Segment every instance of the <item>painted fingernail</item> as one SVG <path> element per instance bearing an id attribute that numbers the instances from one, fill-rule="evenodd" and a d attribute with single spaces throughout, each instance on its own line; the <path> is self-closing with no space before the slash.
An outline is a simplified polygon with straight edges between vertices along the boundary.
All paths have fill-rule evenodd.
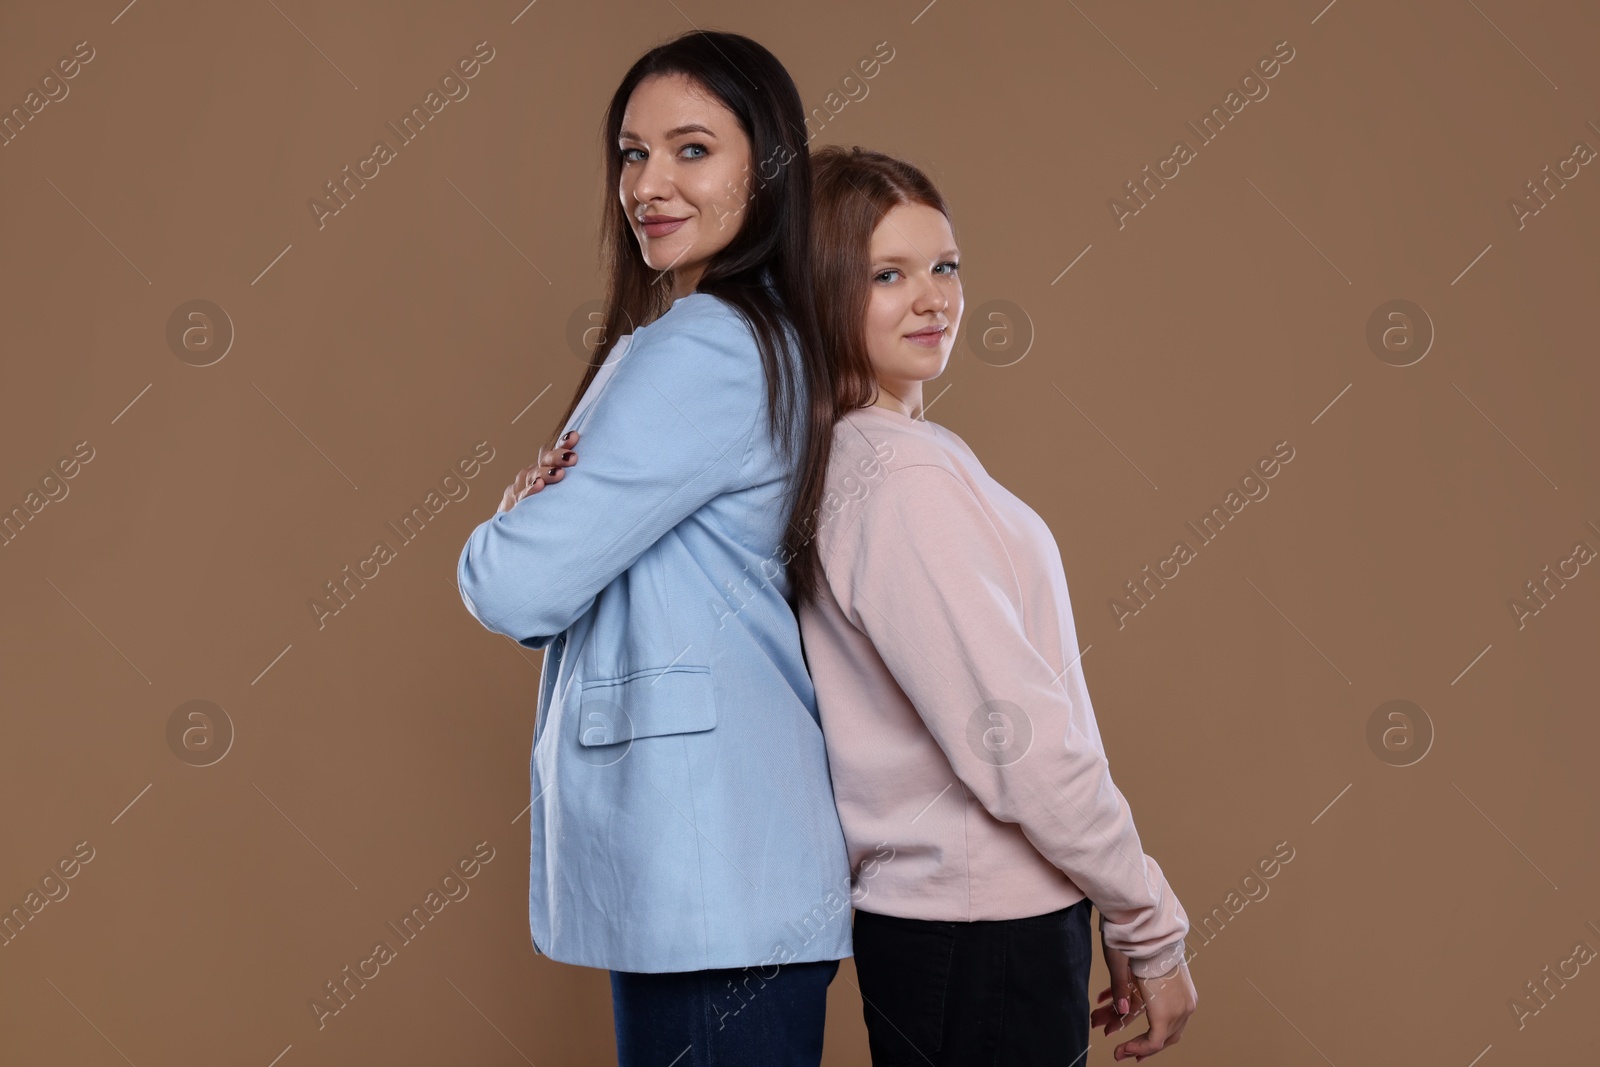
<path id="1" fill-rule="evenodd" d="M 549 473 L 552 477 L 558 474 L 558 469 L 554 467 L 549 468 Z"/>
<path id="2" fill-rule="evenodd" d="M 575 453 L 569 450 L 564 452 L 561 457 L 563 461 L 570 461 Z"/>
<path id="3" fill-rule="evenodd" d="M 574 431 L 569 431 L 563 436 L 562 440 L 565 442 L 570 442 L 574 436 Z"/>
<path id="4" fill-rule="evenodd" d="M 1129 1013 L 1131 1007 L 1129 998 L 1118 998 L 1117 1005 L 1119 1014 L 1125 1015 Z"/>

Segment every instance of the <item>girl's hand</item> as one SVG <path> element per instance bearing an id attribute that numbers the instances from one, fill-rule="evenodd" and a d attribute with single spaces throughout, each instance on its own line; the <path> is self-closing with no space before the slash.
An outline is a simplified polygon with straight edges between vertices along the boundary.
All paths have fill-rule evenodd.
<path id="1" fill-rule="evenodd" d="M 1104 1027 L 1103 1033 L 1107 1035 L 1128 1025 L 1138 1012 L 1135 1002 L 1140 1001 L 1142 1005 L 1141 995 L 1134 980 L 1129 957 L 1105 943 L 1102 920 L 1101 929 L 1102 954 L 1110 976 L 1110 985 L 1097 997 L 1097 1002 L 1111 1001 L 1094 1009 L 1091 1015 L 1091 1027 Z"/>
<path id="2" fill-rule="evenodd" d="M 1129 957 L 1104 943 L 1102 930 L 1102 947 L 1112 983 L 1096 1000 L 1112 1002 L 1095 1008 L 1091 1015 L 1091 1026 L 1105 1026 L 1104 1033 L 1109 1034 L 1129 1025 L 1142 1010 L 1148 1016 L 1149 1028 L 1145 1033 L 1117 1046 L 1113 1054 L 1118 1061 L 1131 1055 L 1137 1062 L 1178 1042 L 1189 1018 L 1197 1007 L 1198 997 L 1186 964 L 1181 962 L 1164 976 L 1140 979 L 1132 974 Z"/>
<path id="3" fill-rule="evenodd" d="M 510 486 L 505 491 L 496 513 L 507 511 L 523 498 L 539 491 L 546 485 L 560 481 L 566 468 L 577 462 L 577 455 L 574 449 L 580 436 L 577 431 L 569 431 L 558 443 L 556 448 L 541 450 L 539 462 L 518 472 Z"/>

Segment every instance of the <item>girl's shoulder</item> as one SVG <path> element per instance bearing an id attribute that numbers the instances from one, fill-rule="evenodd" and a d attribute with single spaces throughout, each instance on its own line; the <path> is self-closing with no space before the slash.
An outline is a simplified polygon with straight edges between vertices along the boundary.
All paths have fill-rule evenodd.
<path id="1" fill-rule="evenodd" d="M 880 408 L 862 408 L 847 413 L 837 422 L 825 480 L 829 511 L 836 517 L 845 519 L 863 511 L 874 497 L 899 511 L 929 509 L 933 514 L 944 508 L 964 504 L 974 496 L 974 483 L 981 475 L 981 468 L 957 435 L 941 426 Z"/>
<path id="2" fill-rule="evenodd" d="M 974 481 L 982 474 L 960 437 L 944 427 L 879 408 L 864 408 L 848 412 L 836 423 L 816 535 L 819 556 L 826 571 L 840 565 L 850 566 L 858 547 L 842 557 L 836 552 L 869 515 L 877 515 L 877 522 L 936 524 L 952 510 L 981 509 Z"/>
<path id="3" fill-rule="evenodd" d="M 878 407 L 864 407 L 847 412 L 835 425 L 829 473 L 849 474 L 862 469 L 865 464 L 881 464 L 887 472 L 911 466 L 939 466 L 956 473 L 965 460 L 976 463 L 976 458 L 958 435 L 939 424 L 916 419 Z"/>

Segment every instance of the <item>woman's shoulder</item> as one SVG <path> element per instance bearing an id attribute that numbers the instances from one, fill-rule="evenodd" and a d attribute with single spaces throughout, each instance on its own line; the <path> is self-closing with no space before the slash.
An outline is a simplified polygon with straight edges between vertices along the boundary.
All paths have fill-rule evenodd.
<path id="1" fill-rule="evenodd" d="M 709 293 L 694 292 L 673 301 L 666 311 L 642 325 L 632 326 L 627 333 L 637 350 L 700 340 L 708 340 L 722 347 L 743 342 L 753 343 L 753 338 L 740 313 L 728 302 Z"/>
<path id="2" fill-rule="evenodd" d="M 711 293 L 696 291 L 674 300 L 667 310 L 640 331 L 655 334 L 684 334 L 701 330 L 709 325 L 721 328 L 734 329 L 748 336 L 750 332 L 744 317 L 732 303 Z"/>
<path id="3" fill-rule="evenodd" d="M 760 374 L 751 374 L 751 361 L 757 348 L 754 336 L 738 311 L 724 300 L 710 294 L 695 292 L 678 299 L 659 317 L 631 331 L 625 363 L 633 368 L 629 373 L 660 383 L 666 379 L 676 383 L 670 395 L 676 397 L 679 391 L 761 392 Z"/>

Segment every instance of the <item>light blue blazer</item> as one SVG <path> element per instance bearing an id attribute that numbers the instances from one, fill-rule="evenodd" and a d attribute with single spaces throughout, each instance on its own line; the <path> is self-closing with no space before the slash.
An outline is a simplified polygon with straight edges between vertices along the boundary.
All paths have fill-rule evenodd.
<path id="1" fill-rule="evenodd" d="M 575 414 L 579 459 L 563 478 L 477 526 L 459 556 L 458 585 L 467 608 L 486 628 L 545 651 L 532 756 L 530 923 L 536 949 L 560 962 L 625 971 L 661 972 L 836 959 L 852 955 L 848 856 L 833 799 L 823 737 L 779 550 L 786 510 L 788 467 L 768 430 L 765 377 L 754 335 L 734 307 L 707 293 L 691 293 L 633 335 L 602 394 Z"/>

